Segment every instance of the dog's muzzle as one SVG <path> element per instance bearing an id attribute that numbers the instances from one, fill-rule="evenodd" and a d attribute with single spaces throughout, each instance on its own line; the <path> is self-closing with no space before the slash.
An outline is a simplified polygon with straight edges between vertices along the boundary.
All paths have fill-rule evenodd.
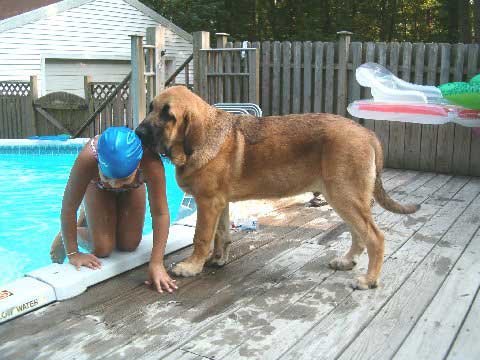
<path id="1" fill-rule="evenodd" d="M 162 155 L 168 152 L 165 146 L 162 145 L 161 140 L 161 129 L 157 129 L 148 122 L 144 121 L 136 128 L 135 132 L 142 142 L 143 145 L 148 148 L 157 153 Z"/>
<path id="2" fill-rule="evenodd" d="M 147 123 L 141 123 L 135 130 L 136 135 L 139 137 L 142 142 L 142 144 L 148 147 L 154 145 L 153 137 L 152 132 L 151 126 Z"/>

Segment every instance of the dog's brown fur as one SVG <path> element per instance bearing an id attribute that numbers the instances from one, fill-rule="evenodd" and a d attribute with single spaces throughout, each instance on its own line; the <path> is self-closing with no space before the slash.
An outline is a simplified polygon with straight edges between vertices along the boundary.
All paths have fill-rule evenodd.
<path id="1" fill-rule="evenodd" d="M 184 87 L 178 86 L 167 89 L 154 99 L 150 113 L 136 130 L 145 145 L 160 153 L 165 153 L 176 166 L 176 178 L 181 188 L 195 197 L 198 209 L 193 254 L 186 260 L 176 265 L 173 271 L 176 275 L 192 276 L 201 272 L 209 254 L 211 242 L 214 237 L 221 214 L 228 202 L 251 199 L 284 197 L 306 192 L 321 192 L 329 203 L 349 226 L 352 234 L 352 247 L 344 256 L 332 260 L 330 264 L 334 269 L 345 270 L 353 269 L 357 258 L 367 248 L 369 262 L 367 274 L 357 279 L 356 287 L 363 289 L 377 286 L 383 262 L 384 250 L 384 236 L 373 221 L 371 210 L 371 201 L 374 197 L 382 207 L 393 212 L 407 214 L 417 211 L 416 205 L 403 206 L 397 203 L 386 194 L 380 177 L 383 166 L 382 146 L 374 133 L 343 117 L 327 114 L 313 114 L 259 117 L 230 114 L 211 106 Z M 216 237 L 214 254 L 222 254 L 223 247 Z"/>

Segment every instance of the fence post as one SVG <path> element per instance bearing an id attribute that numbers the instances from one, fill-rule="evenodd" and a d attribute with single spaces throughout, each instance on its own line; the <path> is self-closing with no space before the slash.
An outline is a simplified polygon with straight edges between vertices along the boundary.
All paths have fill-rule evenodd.
<path id="1" fill-rule="evenodd" d="M 29 126 L 27 132 L 27 136 L 39 135 L 38 134 L 36 118 L 36 111 L 34 106 L 34 102 L 38 99 L 38 86 L 37 77 L 38 76 L 34 75 L 30 77 L 30 93 L 31 103 L 29 109 L 29 122 L 30 120 Z"/>
<path id="2" fill-rule="evenodd" d="M 216 38 L 216 47 L 219 48 L 225 48 L 229 34 L 227 33 L 217 33 L 215 34 Z"/>
<path id="3" fill-rule="evenodd" d="M 162 58 L 165 53 L 165 30 L 166 29 L 159 25 L 155 27 L 148 27 L 146 34 L 146 43 L 155 47 L 153 54 L 153 62 L 149 62 L 154 66 L 149 71 L 153 70 L 155 74 L 153 82 L 151 77 L 149 77 L 148 90 L 152 99 L 162 91 L 164 90 L 166 78 L 165 69 L 165 63 Z"/>
<path id="4" fill-rule="evenodd" d="M 207 100 L 206 82 L 203 75 L 205 75 L 207 70 L 206 64 L 200 65 L 200 49 L 210 49 L 210 33 L 203 31 L 193 32 L 193 55 L 194 77 L 194 91 L 205 100 Z"/>
<path id="5" fill-rule="evenodd" d="M 260 75 L 259 68 L 259 50 L 258 48 L 253 51 L 248 51 L 248 65 L 249 71 L 248 69 L 249 75 L 248 88 L 248 102 L 254 103 L 258 105 L 260 104 L 259 97 L 259 79 Z"/>
<path id="6" fill-rule="evenodd" d="M 347 68 L 349 56 L 349 49 L 352 32 L 346 31 L 341 31 L 336 33 L 339 37 L 338 44 L 338 63 L 339 67 L 338 74 L 338 85 L 337 108 L 337 114 L 342 116 L 346 115 L 347 102 L 348 96 L 348 68 Z"/>
<path id="7" fill-rule="evenodd" d="M 215 78 L 215 91 L 214 102 L 225 102 L 224 88 L 227 81 L 228 77 L 222 77 L 220 76 Z M 215 58 L 214 63 L 214 72 L 219 73 L 224 73 L 225 54 L 219 53 L 214 54 Z M 225 33 L 215 33 L 216 41 L 216 48 L 225 48 L 229 34 Z"/>
<path id="8" fill-rule="evenodd" d="M 145 59 L 143 49 L 143 36 L 139 35 L 130 35 L 131 39 L 131 61 L 132 73 L 130 81 L 130 95 L 132 103 L 132 127 L 136 128 L 146 115 L 146 106 L 145 69 Z"/>
<path id="9" fill-rule="evenodd" d="M 91 114 L 95 111 L 94 106 L 94 98 L 90 84 L 93 80 L 91 76 L 84 76 L 84 92 L 85 100 L 87 104 L 88 107 L 87 116 L 85 120 L 89 118 Z M 88 136 L 92 138 L 95 134 L 94 133 L 95 125 L 91 126 L 90 127 L 90 131 L 88 131 Z"/>

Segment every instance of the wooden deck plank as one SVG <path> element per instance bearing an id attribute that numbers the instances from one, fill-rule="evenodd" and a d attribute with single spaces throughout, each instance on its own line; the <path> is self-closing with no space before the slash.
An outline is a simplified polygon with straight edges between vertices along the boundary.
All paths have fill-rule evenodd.
<path id="1" fill-rule="evenodd" d="M 352 290 L 344 283 L 352 280 L 353 272 L 337 272 L 302 299 L 283 311 L 278 317 L 270 320 L 267 326 L 261 327 L 256 327 L 243 336 L 241 345 L 232 352 L 224 357 L 230 359 L 249 357 L 273 359 L 279 356 L 304 335 L 312 326 L 336 307 Z M 385 221 L 381 228 L 385 225 L 387 238 L 386 257 L 395 251 L 409 235 L 413 234 L 437 210 L 430 206 L 423 208 L 422 212 L 412 215 L 407 221 L 404 217 L 398 217 L 397 221 L 403 224 L 401 230 L 394 228 L 395 221 Z M 348 238 L 338 241 L 347 249 L 349 245 L 350 236 L 345 233 Z M 362 263 L 355 272 L 364 272 L 366 265 L 366 257 L 364 257 Z M 376 218 L 377 223 L 381 223 L 383 218 L 387 218 L 390 214 L 385 214 Z M 458 190 L 465 182 L 459 186 L 455 186 Z M 442 187 L 438 183 L 432 186 Z M 426 191 L 420 187 L 419 192 Z M 271 306 L 277 307 L 275 303 Z M 416 217 L 419 221 L 415 222 Z"/>
<path id="2" fill-rule="evenodd" d="M 210 357 L 221 358 L 237 357 L 242 351 L 258 358 L 270 355 L 264 354 L 252 353 L 244 347 L 240 349 L 239 353 L 227 354 L 238 346 L 239 341 L 244 342 L 249 340 L 253 330 L 256 334 L 254 343 L 263 338 L 262 346 L 267 346 L 264 341 L 268 338 L 267 342 L 274 338 L 281 336 L 278 330 L 271 338 L 272 326 L 272 320 L 277 320 L 278 325 L 285 323 L 279 328 L 290 332 L 289 320 L 292 317 L 285 315 L 294 304 L 335 272 L 324 265 L 335 255 L 334 251 L 343 252 L 349 248 L 350 237 L 343 226 L 343 239 L 337 242 L 336 246 L 330 246 L 329 250 L 320 266 L 309 266 L 308 271 L 300 271 L 290 278 L 279 284 L 278 288 L 269 290 L 259 298 L 252 299 L 251 303 L 243 307 L 232 315 L 214 324 L 207 330 L 181 348 Z M 348 278 L 343 278 L 344 284 L 335 291 L 337 297 L 345 296 L 350 293 L 349 286 L 353 276 L 350 272 Z M 430 182 L 432 187 L 430 193 L 442 187 L 448 180 L 450 176 L 439 176 L 442 181 Z M 317 315 L 324 307 L 325 303 L 321 301 L 317 303 L 322 309 L 310 306 L 308 308 Z M 398 216 L 395 221 L 400 222 L 405 220 L 405 216 Z M 420 218 L 426 218 L 425 214 L 421 214 Z M 425 191 L 423 187 L 419 187 L 420 191 Z M 278 343 L 274 347 L 278 349 Z M 397 242 L 400 246 L 402 242 Z M 273 351 L 269 347 L 269 352 Z"/>
<path id="3" fill-rule="evenodd" d="M 435 297 L 428 306 L 423 314 L 417 321 L 398 351 L 394 356 L 399 359 L 415 358 L 420 359 L 439 359 L 445 357 L 458 332 L 476 294 L 480 285 L 480 232 L 473 237 L 471 233 L 473 229 L 477 230 L 479 225 L 478 216 L 480 212 L 480 199 L 477 197 L 475 206 L 469 208 L 465 214 L 464 221 L 456 223 L 455 231 L 449 232 L 451 236 L 447 239 L 442 239 L 442 245 L 448 247 L 438 256 L 438 260 L 443 263 L 443 267 L 447 266 L 447 261 L 454 261 L 446 257 L 448 253 L 462 253 L 461 257 L 450 272 Z M 465 250 L 463 242 L 467 239 L 471 240 Z M 424 288 L 419 294 L 424 297 Z M 470 349 L 465 349 L 466 353 L 470 353 Z M 418 298 L 415 305 L 418 306 Z"/>
<path id="4" fill-rule="evenodd" d="M 210 358 L 195 354 L 191 352 L 180 350 L 176 350 L 168 356 L 162 358 L 162 360 L 205 360 L 210 359 Z"/>
<path id="5" fill-rule="evenodd" d="M 402 343 L 425 309 L 435 296 L 446 277 L 452 272 L 457 283 L 461 283 L 455 275 L 460 274 L 464 276 L 463 271 L 451 271 L 454 266 L 478 229 L 479 223 L 470 221 L 480 212 L 480 198 L 476 199 L 441 239 L 402 286 L 348 348 L 339 359 L 350 359 L 391 358 Z M 427 354 L 431 355 L 431 349 L 420 341 L 409 349 L 413 358 L 427 358 Z M 439 335 L 435 328 L 435 333 L 417 333 L 416 335 L 422 334 L 422 339 L 430 339 L 431 346 L 437 347 L 438 339 L 442 337 L 442 344 L 446 338 Z M 480 269 L 480 257 L 476 268 L 471 264 L 465 268 L 474 271 L 472 276 L 476 276 Z M 453 309 L 449 304 L 438 304 L 437 310 L 444 314 L 446 309 Z M 438 313 L 440 318 L 428 317 L 430 323 L 443 323 L 442 316 Z M 476 284 L 468 300 L 471 301 L 480 281 L 471 281 Z M 460 296 L 466 296 L 464 295 L 452 296 L 450 301 L 458 301 Z M 447 311 L 453 316 L 457 317 L 459 313 Z M 441 358 L 441 356 L 433 356 L 433 358 Z M 419 321 L 423 328 L 424 322 Z M 454 269 L 458 270 L 458 263 Z M 448 350 L 448 342 L 445 343 Z M 460 316 L 459 321 L 464 318 Z"/>
<path id="6" fill-rule="evenodd" d="M 385 168 L 382 172 L 382 181 L 384 182 L 394 177 L 399 175 L 402 171 L 397 169 L 391 168 Z"/>
<path id="7" fill-rule="evenodd" d="M 290 276 L 307 263 L 319 256 L 324 250 L 321 246 L 314 244 L 305 244 L 290 251 L 286 251 L 269 262 L 265 268 L 251 275 L 240 284 L 236 283 L 223 288 L 220 292 L 210 294 L 210 299 L 187 312 L 183 312 L 182 316 L 161 324 L 147 327 L 149 334 L 133 341 L 118 351 L 108 354 L 113 357 L 117 356 L 126 349 L 136 346 L 137 341 L 150 343 L 154 341 L 157 347 L 142 349 L 141 353 L 145 359 L 157 359 L 162 356 L 167 355 L 176 350 L 187 340 L 198 336 L 202 333 L 212 324 L 226 317 L 243 306 L 253 297 L 259 296 L 264 292 Z"/>
<path id="8" fill-rule="evenodd" d="M 355 337 L 371 320 L 381 309 L 384 303 L 391 297 L 410 275 L 416 267 L 418 262 L 422 260 L 432 249 L 436 240 L 446 231 L 450 228 L 457 218 L 463 213 L 466 204 L 470 203 L 480 192 L 480 181 L 474 181 L 469 183 L 464 187 L 433 217 L 428 220 L 394 256 L 390 256 L 385 263 L 382 276 L 384 285 L 379 289 L 369 292 L 353 292 L 351 296 L 320 321 L 299 341 L 287 352 L 283 355 L 281 359 L 310 359 L 321 353 L 324 358 L 333 358 L 337 356 L 352 342 Z M 405 231 L 409 230 L 412 226 L 406 226 Z M 386 242 L 387 246 L 391 240 Z"/>
<path id="9" fill-rule="evenodd" d="M 447 360 L 458 360 L 478 358 L 478 354 L 480 354 L 480 333 L 478 329 L 478 319 L 480 319 L 480 287 L 477 291 L 475 298 L 464 323 L 461 328 L 452 346 L 448 355 Z M 478 252 L 477 257 L 478 259 Z"/>
<path id="10" fill-rule="evenodd" d="M 323 282 L 327 278 L 335 272 L 327 266 L 328 262 L 334 255 L 332 248 L 345 249 L 345 244 L 336 244 L 329 249 L 327 243 L 323 247 L 321 255 L 307 263 L 290 277 L 284 279 L 263 294 L 253 296 L 242 301 L 243 305 L 225 317 L 209 325 L 209 327 L 194 337 L 187 343 L 182 345 L 180 349 L 200 353 L 206 357 L 219 359 L 224 357 L 231 358 L 229 352 L 235 349 L 246 339 L 260 340 L 274 328 L 270 323 L 280 317 L 285 320 L 289 318 L 287 311 L 294 304 Z M 341 289 L 336 290 L 335 294 L 339 297 L 346 296 L 349 292 L 348 280 L 343 278 Z M 317 306 L 332 301 L 333 297 L 327 297 L 318 302 Z M 260 358 L 256 355 L 249 353 L 249 357 Z M 310 311 L 314 312 L 314 307 L 310 307 Z"/>

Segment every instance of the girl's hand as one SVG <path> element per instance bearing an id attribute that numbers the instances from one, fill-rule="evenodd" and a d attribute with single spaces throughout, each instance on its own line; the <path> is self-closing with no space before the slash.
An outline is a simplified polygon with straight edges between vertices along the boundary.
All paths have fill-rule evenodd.
<path id="1" fill-rule="evenodd" d="M 178 288 L 176 284 L 176 280 L 171 279 L 164 267 L 162 263 L 155 263 L 151 261 L 149 265 L 149 269 L 148 280 L 145 281 L 145 284 L 152 287 L 161 294 L 164 290 L 168 292 L 171 293 Z"/>
<path id="2" fill-rule="evenodd" d="M 76 267 L 77 270 L 80 270 L 81 266 L 84 266 L 95 270 L 101 268 L 101 264 L 99 260 L 96 256 L 92 254 L 81 253 L 77 253 L 70 256 L 69 257 L 69 263 Z"/>

